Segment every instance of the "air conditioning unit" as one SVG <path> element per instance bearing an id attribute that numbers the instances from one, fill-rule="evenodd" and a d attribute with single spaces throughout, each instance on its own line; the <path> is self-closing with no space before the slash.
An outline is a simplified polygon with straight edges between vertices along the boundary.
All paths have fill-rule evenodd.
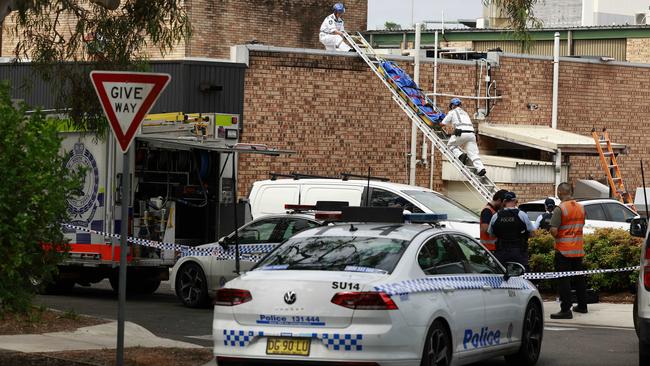
<path id="1" fill-rule="evenodd" d="M 650 24 L 650 13 L 635 13 L 635 24 L 638 25 L 646 25 Z"/>

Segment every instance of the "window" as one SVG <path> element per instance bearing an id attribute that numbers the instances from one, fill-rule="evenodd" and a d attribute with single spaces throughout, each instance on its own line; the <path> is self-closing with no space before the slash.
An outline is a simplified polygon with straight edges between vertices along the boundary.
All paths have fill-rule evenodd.
<path id="1" fill-rule="evenodd" d="M 291 237 L 297 233 L 304 230 L 318 226 L 320 224 L 304 219 L 292 218 L 290 219 L 286 219 L 286 227 L 283 231 L 283 234 L 281 240 L 283 241 Z"/>
<path id="2" fill-rule="evenodd" d="M 495 274 L 502 274 L 504 273 L 501 267 L 495 258 L 490 255 L 485 249 L 472 239 L 461 235 L 451 235 L 458 245 L 466 263 L 468 263 L 468 273 Z"/>
<path id="3" fill-rule="evenodd" d="M 626 207 L 621 204 L 611 203 L 605 203 L 603 205 L 608 217 L 610 221 L 621 222 L 627 222 L 636 216 L 633 212 Z"/>
<path id="4" fill-rule="evenodd" d="M 239 240 L 239 244 L 248 244 L 272 242 L 272 236 L 278 224 L 283 220 L 275 217 L 274 219 L 261 220 L 250 224 L 238 230 Z M 233 243 L 234 233 L 228 237 L 228 243 Z"/>
<path id="5" fill-rule="evenodd" d="M 480 220 L 478 215 L 455 201 L 451 199 L 430 191 L 407 190 L 402 192 L 428 208 L 432 213 L 439 214 L 446 214 L 449 221 L 457 221 L 475 223 L 479 223 Z"/>
<path id="6" fill-rule="evenodd" d="M 418 255 L 418 263 L 420 267 L 426 275 L 447 274 L 457 274 L 466 273 L 464 266 L 462 262 L 462 258 L 457 247 L 454 242 L 444 235 L 440 235 L 431 239 L 422 246 Z"/>
<path id="7" fill-rule="evenodd" d="M 413 213 L 419 213 L 423 212 L 412 203 L 403 197 L 388 191 L 381 189 L 373 188 L 371 193 L 370 204 L 371 207 L 398 207 L 407 210 L 411 211 Z"/>
<path id="8" fill-rule="evenodd" d="M 332 271 L 353 271 L 390 273 L 399 261 L 404 251 L 408 246 L 409 242 L 405 240 L 392 239 L 384 237 L 372 237 L 334 236 L 330 237 L 318 236 L 319 237 L 290 238 L 258 264 L 255 268 L 262 270 L 271 265 L 275 269 L 290 269 Z"/>
<path id="9" fill-rule="evenodd" d="M 607 218 L 601 204 L 589 204 L 591 205 L 586 205 L 584 206 L 585 210 L 585 219 L 592 220 L 602 220 L 606 221 L 608 219 Z"/>

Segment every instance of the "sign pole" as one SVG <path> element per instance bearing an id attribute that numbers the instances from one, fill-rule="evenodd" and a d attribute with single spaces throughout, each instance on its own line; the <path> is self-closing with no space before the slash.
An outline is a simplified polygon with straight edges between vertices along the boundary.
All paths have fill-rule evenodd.
<path id="1" fill-rule="evenodd" d="M 122 187 L 121 192 L 121 222 L 120 229 L 121 233 L 119 274 L 118 287 L 118 322 L 117 337 L 116 366 L 124 366 L 124 343 L 126 290 L 127 272 L 127 253 L 129 249 L 127 240 L 129 219 L 128 214 L 128 210 L 130 199 L 130 161 L 129 157 L 130 147 L 123 155 L 122 174 L 121 183 Z"/>
<path id="2" fill-rule="evenodd" d="M 130 182 L 130 146 L 139 128 L 141 123 L 171 79 L 169 74 L 127 72 L 102 71 L 91 71 L 90 77 L 103 109 L 116 140 L 123 154 L 121 191 L 120 260 L 118 280 L 118 326 L 117 333 L 116 366 L 124 366 L 124 344 L 127 267 L 129 212 L 129 206 L 131 193 Z"/>

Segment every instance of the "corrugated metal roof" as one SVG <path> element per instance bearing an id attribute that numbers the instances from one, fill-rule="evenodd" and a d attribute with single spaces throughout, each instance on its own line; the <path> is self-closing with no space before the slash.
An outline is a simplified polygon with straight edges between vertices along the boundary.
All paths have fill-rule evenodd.
<path id="1" fill-rule="evenodd" d="M 559 148 L 562 152 L 578 154 L 597 154 L 595 143 L 593 138 L 570 132 L 557 129 L 553 129 L 547 126 L 521 125 L 499 125 L 483 123 L 479 125 L 479 134 L 505 141 L 546 151 L 553 152 Z M 626 149 L 626 145 L 616 143 L 612 143 L 612 148 L 620 153 Z"/>
<path id="2" fill-rule="evenodd" d="M 650 25 L 644 25 L 610 25 L 588 26 L 560 27 L 554 27 L 533 29 L 529 29 L 529 32 L 542 32 L 557 31 L 580 30 L 633 30 L 637 29 L 646 30 L 650 30 Z M 504 32 L 512 32 L 512 29 L 496 28 L 473 28 L 451 29 L 445 28 L 445 32 L 455 33 L 464 33 L 468 32 L 481 33 Z M 409 29 L 391 30 L 369 30 L 362 32 L 369 34 L 400 34 L 406 32 L 414 32 L 414 29 L 410 28 Z M 423 30 L 423 33 L 430 33 L 436 30 Z"/>

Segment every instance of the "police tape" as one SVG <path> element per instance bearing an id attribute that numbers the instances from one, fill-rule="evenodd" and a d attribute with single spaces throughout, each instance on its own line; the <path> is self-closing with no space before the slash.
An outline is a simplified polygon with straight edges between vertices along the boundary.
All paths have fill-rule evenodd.
<path id="1" fill-rule="evenodd" d="M 629 267 L 613 269 L 598 269 L 590 270 L 572 271 L 550 272 L 537 272 L 525 273 L 522 277 L 529 280 L 546 279 L 556 279 L 558 278 L 588 275 L 606 273 L 627 272 L 639 270 L 640 266 L 632 266 L 634 267 Z"/>
<path id="2" fill-rule="evenodd" d="M 220 260 L 236 260 L 236 249 L 234 245 L 229 245 L 226 249 L 217 243 L 211 243 L 196 247 L 178 244 L 131 237 L 129 235 L 127 242 L 138 245 L 164 250 L 171 250 L 178 251 L 181 256 L 213 256 Z M 276 244 L 247 244 L 240 246 L 239 251 L 241 260 L 251 261 L 256 262 L 260 260 L 268 253 L 275 249 Z M 121 235 L 90 229 L 69 224 L 60 224 L 65 228 L 117 239 L 121 239 Z"/>
<path id="3" fill-rule="evenodd" d="M 174 250 L 179 252 L 182 257 L 187 256 L 213 256 L 220 260 L 236 260 L 236 250 L 234 245 L 229 245 L 226 250 L 219 243 L 211 243 L 196 247 L 190 246 L 131 237 L 127 237 L 127 241 L 133 244 L 165 250 Z M 600 269 L 576 271 L 548 272 L 534 272 L 526 273 L 520 277 L 529 280 L 543 280 L 586 275 L 606 273 L 627 272 L 638 270 L 639 266 L 614 269 Z M 240 246 L 240 260 L 255 262 L 259 261 L 267 254 L 274 250 L 278 246 L 275 244 L 248 244 Z M 61 224 L 65 228 L 72 229 L 116 239 L 120 239 L 122 235 L 94 230 L 69 224 Z"/>

